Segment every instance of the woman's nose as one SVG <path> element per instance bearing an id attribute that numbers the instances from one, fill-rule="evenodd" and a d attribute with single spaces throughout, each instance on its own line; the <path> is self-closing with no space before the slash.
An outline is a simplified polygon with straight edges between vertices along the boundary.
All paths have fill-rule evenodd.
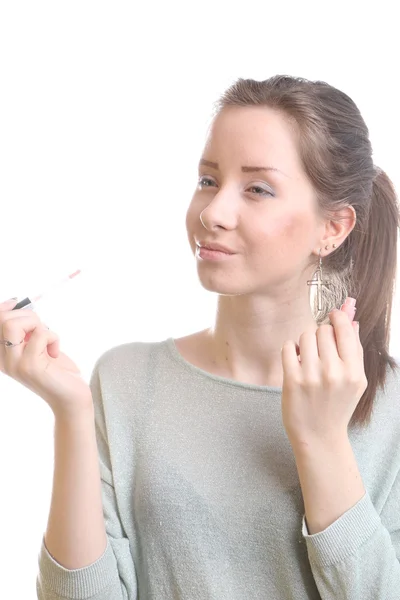
<path id="1" fill-rule="evenodd" d="M 200 215 L 200 219 L 204 227 L 209 230 L 216 228 L 232 229 L 236 227 L 238 219 L 239 205 L 231 191 L 220 190 L 203 210 Z"/>

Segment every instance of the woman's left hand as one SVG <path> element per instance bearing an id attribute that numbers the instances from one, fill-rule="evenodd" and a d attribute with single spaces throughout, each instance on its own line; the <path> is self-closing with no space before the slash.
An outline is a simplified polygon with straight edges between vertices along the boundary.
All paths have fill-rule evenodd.
<path id="1" fill-rule="evenodd" d="M 305 332 L 300 336 L 299 345 L 301 363 L 297 355 L 295 341 L 289 340 L 283 345 L 282 352 L 283 377 L 282 408 L 283 423 L 292 447 L 303 448 L 315 442 L 325 445 L 347 436 L 347 428 L 354 411 L 368 384 L 364 369 L 363 351 L 356 325 L 352 323 L 354 316 L 353 311 L 345 303 L 340 310 L 332 311 L 329 316 L 332 324 L 321 325 L 316 332 Z"/>

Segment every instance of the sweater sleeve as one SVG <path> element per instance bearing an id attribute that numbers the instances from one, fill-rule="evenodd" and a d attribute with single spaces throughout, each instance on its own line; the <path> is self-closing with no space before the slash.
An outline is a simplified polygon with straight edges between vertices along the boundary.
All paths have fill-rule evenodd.
<path id="1" fill-rule="evenodd" d="M 398 474 L 393 486 L 380 515 L 376 510 L 368 493 L 349 510 L 322 532 L 309 535 L 304 515 L 302 525 L 302 534 L 305 539 L 312 572 L 322 600 L 378 600 L 398 600 L 400 587 L 400 475 Z"/>
<path id="2" fill-rule="evenodd" d="M 96 437 L 98 449 L 102 491 L 103 512 L 107 537 L 107 546 L 102 556 L 94 563 L 79 569 L 68 570 L 58 563 L 47 550 L 43 536 L 38 560 L 39 568 L 36 584 L 37 596 L 39 600 L 137 600 L 137 585 L 136 574 L 128 540 L 125 534 L 118 509 L 114 487 L 110 455 L 108 445 L 100 378 L 99 373 L 99 358 L 93 370 L 90 383 L 95 410 L 95 417 Z"/>

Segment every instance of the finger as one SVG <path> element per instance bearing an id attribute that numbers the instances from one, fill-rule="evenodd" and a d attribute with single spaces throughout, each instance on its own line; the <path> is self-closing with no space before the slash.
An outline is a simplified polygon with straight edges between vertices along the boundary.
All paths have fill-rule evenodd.
<path id="1" fill-rule="evenodd" d="M 341 307 L 341 311 L 348 315 L 351 323 L 354 319 L 354 318 L 357 308 L 345 302 Z"/>
<path id="2" fill-rule="evenodd" d="M 0 337 L 18 345 L 9 347 L 3 345 L 0 347 L 1 361 L 1 368 L 7 372 L 11 373 L 22 356 L 26 343 L 20 343 L 25 337 L 27 333 L 31 331 L 41 323 L 37 314 L 29 312 L 17 311 L 17 313 L 22 312 L 24 316 L 14 316 L 13 313 L 7 312 L 4 314 L 0 313 L 0 319 L 2 323 L 0 327 Z"/>
<path id="3" fill-rule="evenodd" d="M 27 361 L 33 360 L 47 351 L 48 354 L 56 359 L 59 352 L 59 338 L 57 334 L 48 329 L 46 325 L 41 324 L 31 332 L 29 341 L 26 345 L 23 354 L 23 359 Z M 52 355 L 56 353 L 56 357 Z"/>
<path id="4" fill-rule="evenodd" d="M 284 375 L 290 375 L 290 379 L 296 378 L 299 379 L 301 375 L 301 365 L 299 361 L 296 349 L 296 343 L 291 340 L 287 340 L 284 344 L 281 350 L 282 365 L 283 367 Z"/>
<path id="5" fill-rule="evenodd" d="M 335 362 L 337 363 L 339 359 L 335 333 L 333 325 L 328 324 L 320 326 L 316 333 L 316 338 L 319 356 L 320 360 L 326 368 L 327 368 Z"/>
<path id="6" fill-rule="evenodd" d="M 340 312 L 342 312 L 346 314 L 351 322 L 354 320 L 355 312 L 356 314 L 356 309 L 355 307 L 351 307 L 347 305 L 342 305 Z"/>
<path id="7" fill-rule="evenodd" d="M 60 342 L 61 341 L 57 340 L 56 341 L 52 343 L 47 347 L 47 351 L 49 355 L 50 356 L 55 359 L 57 359 L 59 357 L 60 353 Z"/>
<path id="8" fill-rule="evenodd" d="M 30 311 L 28 311 L 19 310 L 14 312 L 7 312 L 1 316 L 0 312 L 0 320 L 2 324 L 2 334 L 3 338 L 8 339 L 13 342 L 13 343 L 25 338 L 26 334 L 32 331 L 41 322 L 37 314 Z"/>
<path id="9" fill-rule="evenodd" d="M 0 318 L 3 322 L 7 320 L 34 315 L 38 317 L 37 313 L 34 311 L 30 309 L 22 308 L 24 309 L 9 310 L 2 312 L 0 310 Z"/>
<path id="10" fill-rule="evenodd" d="M 47 346 L 47 353 L 53 358 L 58 358 L 60 353 L 60 340 L 58 335 L 56 334 L 57 335 L 57 339 L 53 342 Z"/>
<path id="11" fill-rule="evenodd" d="M 352 325 L 355 333 L 355 335 L 359 350 L 360 353 L 363 354 L 363 348 L 360 337 L 359 326 L 359 322 L 357 321 L 353 321 Z"/>
<path id="12" fill-rule="evenodd" d="M 0 311 L 10 310 L 18 303 L 17 298 L 13 298 L 2 302 L 1 304 L 0 302 Z"/>
<path id="13" fill-rule="evenodd" d="M 58 358 L 60 350 L 60 343 L 58 338 L 56 341 L 48 345 L 47 350 L 48 354 L 53 358 Z M 32 332 L 30 332 L 26 334 L 25 338 L 25 342 L 27 342 L 31 339 Z M 49 330 L 49 327 L 45 324 L 43 324 L 44 328 L 48 330 Z"/>
<path id="14" fill-rule="evenodd" d="M 300 337 L 299 342 L 301 361 L 301 366 L 303 370 L 303 373 L 310 377 L 318 376 L 319 373 L 320 359 L 318 351 L 318 346 L 315 332 L 304 332 Z"/>
<path id="15" fill-rule="evenodd" d="M 343 311 L 335 310 L 329 314 L 332 325 L 334 329 L 338 356 L 345 362 L 350 365 L 356 360 L 358 353 L 359 345 L 355 335 L 353 326 L 349 319 L 348 315 Z"/>

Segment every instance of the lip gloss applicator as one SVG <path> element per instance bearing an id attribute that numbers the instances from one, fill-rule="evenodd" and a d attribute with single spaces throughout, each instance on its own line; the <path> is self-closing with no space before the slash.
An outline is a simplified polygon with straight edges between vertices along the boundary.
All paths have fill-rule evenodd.
<path id="1" fill-rule="evenodd" d="M 35 303 L 42 299 L 44 295 L 68 281 L 72 279 L 82 272 L 78 270 L 73 273 L 51 285 L 47 290 L 38 295 L 31 298 L 27 297 L 17 303 L 15 307 L 11 310 L 17 310 L 23 308 L 33 310 L 35 307 Z"/>

